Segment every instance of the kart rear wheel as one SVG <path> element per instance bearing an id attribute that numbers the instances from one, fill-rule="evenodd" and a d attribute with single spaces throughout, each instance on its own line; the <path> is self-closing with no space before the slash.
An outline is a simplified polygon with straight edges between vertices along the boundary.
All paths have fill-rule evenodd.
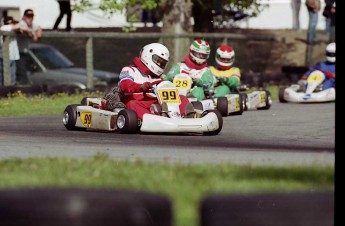
<path id="1" fill-rule="evenodd" d="M 98 98 L 96 97 L 84 97 L 81 101 L 81 105 L 82 105 L 86 106 L 87 104 L 87 98 Z"/>
<path id="2" fill-rule="evenodd" d="M 116 120 L 117 127 L 120 132 L 120 133 L 129 134 L 136 133 L 138 129 L 138 118 L 136 112 L 132 110 L 128 109 L 123 109 L 118 113 L 117 122 Z"/>
<path id="3" fill-rule="evenodd" d="M 278 97 L 280 102 L 283 103 L 287 103 L 287 102 L 284 98 L 284 93 L 286 88 L 284 87 L 283 87 L 279 89 Z"/>
<path id="4" fill-rule="evenodd" d="M 272 103 L 271 96 L 271 95 L 269 91 L 267 90 L 265 90 L 265 105 L 264 107 L 260 107 L 256 109 L 259 110 L 268 110 L 271 106 L 271 101 Z"/>
<path id="5" fill-rule="evenodd" d="M 213 131 L 204 132 L 205 135 L 207 135 L 211 136 L 219 134 L 222 129 L 223 123 L 223 118 L 221 114 L 218 110 L 207 110 L 202 113 L 201 118 L 205 116 L 211 112 L 215 113 L 218 119 L 218 123 L 219 127 L 217 130 Z"/>
<path id="6" fill-rule="evenodd" d="M 217 109 L 221 114 L 221 115 L 225 117 L 228 116 L 228 99 L 225 97 L 218 97 L 217 100 Z"/>
<path id="7" fill-rule="evenodd" d="M 65 109 L 63 113 L 63 123 L 66 129 L 71 130 L 84 130 L 87 128 L 80 128 L 75 126 L 78 117 L 77 116 L 77 106 L 83 106 L 79 104 L 71 104 L 73 105 L 68 105 Z"/>

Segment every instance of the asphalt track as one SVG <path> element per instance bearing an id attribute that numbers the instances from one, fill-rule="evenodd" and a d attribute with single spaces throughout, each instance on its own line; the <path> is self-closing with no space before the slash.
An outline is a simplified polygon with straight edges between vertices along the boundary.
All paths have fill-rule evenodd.
<path id="1" fill-rule="evenodd" d="M 122 134 L 111 132 L 87 131 L 67 131 L 62 123 L 62 115 L 42 117 L 0 117 L 0 159 L 38 157 L 48 157 L 63 156 L 77 158 L 86 158 L 91 157 L 98 153 L 105 153 L 114 159 L 134 161 L 139 160 L 154 162 L 175 162 L 196 164 L 201 163 L 224 163 L 262 165 L 308 165 L 312 164 L 329 165 L 334 165 L 335 161 L 335 103 L 307 104 L 299 104 L 274 102 L 269 110 L 249 110 L 238 116 L 229 116 L 224 118 L 224 124 L 221 133 L 215 136 L 207 136 L 191 134 Z"/>

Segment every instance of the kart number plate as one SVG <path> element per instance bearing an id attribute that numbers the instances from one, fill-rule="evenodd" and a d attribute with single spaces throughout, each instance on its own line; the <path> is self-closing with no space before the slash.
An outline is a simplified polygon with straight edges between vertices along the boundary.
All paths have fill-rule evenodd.
<path id="1" fill-rule="evenodd" d="M 239 111 L 240 111 L 240 101 L 238 97 L 235 98 L 236 104 L 236 110 Z"/>
<path id="2" fill-rule="evenodd" d="M 162 102 L 171 103 L 176 103 L 180 104 L 181 102 L 177 89 L 160 89 L 158 93 L 159 96 Z"/>
<path id="3" fill-rule="evenodd" d="M 266 94 L 265 93 L 261 93 L 260 96 L 260 103 L 262 104 L 266 103 Z"/>
<path id="4" fill-rule="evenodd" d="M 324 77 L 320 74 L 316 73 L 311 73 L 307 80 L 310 81 L 318 81 L 318 82 L 322 81 Z"/>
<path id="5" fill-rule="evenodd" d="M 173 82 L 175 86 L 179 89 L 184 90 L 190 89 L 191 87 L 191 80 L 187 78 L 175 78 Z"/>
<path id="6" fill-rule="evenodd" d="M 85 127 L 90 127 L 91 125 L 92 113 L 90 112 L 82 112 L 80 116 L 80 119 L 82 123 Z"/>

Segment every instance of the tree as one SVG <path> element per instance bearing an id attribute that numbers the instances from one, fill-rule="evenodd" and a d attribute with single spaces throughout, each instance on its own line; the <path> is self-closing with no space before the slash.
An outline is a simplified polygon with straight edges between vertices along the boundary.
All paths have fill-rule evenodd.
<path id="1" fill-rule="evenodd" d="M 133 7 L 136 5 L 140 5 L 144 9 L 159 9 L 163 16 L 163 26 L 162 30 L 163 32 L 171 30 L 171 26 L 178 26 L 185 32 L 213 32 L 213 17 L 215 14 L 219 15 L 223 15 L 227 12 L 224 9 L 225 6 L 243 11 L 249 12 L 251 16 L 255 16 L 259 14 L 266 5 L 261 3 L 260 0 L 141 0 L 143 1 L 134 0 L 74 0 L 73 10 L 80 12 L 97 4 L 99 8 L 107 14 L 111 15 L 116 12 L 125 13 L 128 6 Z M 139 18 L 129 18 L 129 22 L 137 20 Z M 194 18 L 194 24 L 192 24 L 190 18 Z"/>
<path id="2" fill-rule="evenodd" d="M 111 15 L 117 12 L 125 13 L 128 6 L 133 7 L 139 5 L 144 9 L 161 9 L 163 26 L 161 31 L 164 33 L 180 34 L 194 32 L 213 32 L 213 18 L 214 14 L 224 15 L 224 6 L 232 7 L 246 11 L 250 11 L 252 16 L 256 16 L 262 10 L 264 5 L 260 4 L 258 0 L 143 0 L 141 1 L 135 0 L 74 0 L 73 10 L 80 12 L 92 6 L 97 1 L 99 4 L 99 8 L 107 14 Z M 190 40 L 186 38 L 179 38 L 175 39 L 169 39 L 161 40 L 168 48 L 174 51 L 173 58 L 170 62 L 175 62 L 183 58 L 190 45 Z M 129 22 L 134 21 L 138 21 L 138 18 L 132 17 L 127 17 Z M 132 27 L 125 27 L 124 31 L 133 31 Z M 194 25 L 192 22 L 192 18 L 194 18 Z"/>

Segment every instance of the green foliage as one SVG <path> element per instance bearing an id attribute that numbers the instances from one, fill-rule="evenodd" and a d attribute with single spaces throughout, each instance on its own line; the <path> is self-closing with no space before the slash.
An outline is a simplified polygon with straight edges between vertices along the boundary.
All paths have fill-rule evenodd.
<path id="1" fill-rule="evenodd" d="M 227 193 L 231 194 L 250 193 L 312 191 L 320 191 L 325 190 L 334 191 L 334 167 L 328 166 L 295 166 L 291 167 L 241 166 L 226 164 L 189 165 L 158 163 L 145 163 L 139 159 L 133 162 L 121 161 L 109 158 L 106 154 L 100 153 L 89 159 L 53 158 L 40 158 L 18 159 L 0 160 L 0 188 L 23 188 L 56 187 L 66 188 L 71 187 L 94 188 L 125 189 L 132 189 L 164 194 L 171 200 L 174 208 L 175 225 L 198 225 L 198 207 L 202 198 L 211 193 Z"/>
<path id="2" fill-rule="evenodd" d="M 168 3 L 174 0 L 144 0 L 140 1 L 136 0 L 124 0 L 120 1 L 116 0 L 101 0 L 99 5 L 94 5 L 92 0 L 75 0 L 72 9 L 77 12 L 82 12 L 90 8 L 99 8 L 108 15 L 112 15 L 117 12 L 125 13 L 128 6 L 134 7 L 135 5 L 139 5 L 144 9 L 153 9 L 157 8 L 164 9 L 164 5 L 170 4 Z M 242 1 L 234 0 L 221 0 L 221 6 L 228 5 L 231 7 L 235 7 L 244 11 L 250 12 L 252 16 L 257 16 L 264 8 L 268 6 L 268 5 L 260 3 L 260 0 L 240 0 Z M 201 0 L 192 0 L 192 2 L 197 3 L 204 6 L 208 10 L 212 10 L 214 5 L 205 2 Z M 130 31 L 129 29 L 123 29 L 126 31 Z M 171 8 L 166 9 L 171 11 Z M 189 8 L 184 10 L 190 10 Z M 165 14 L 168 12 L 162 12 Z"/>

